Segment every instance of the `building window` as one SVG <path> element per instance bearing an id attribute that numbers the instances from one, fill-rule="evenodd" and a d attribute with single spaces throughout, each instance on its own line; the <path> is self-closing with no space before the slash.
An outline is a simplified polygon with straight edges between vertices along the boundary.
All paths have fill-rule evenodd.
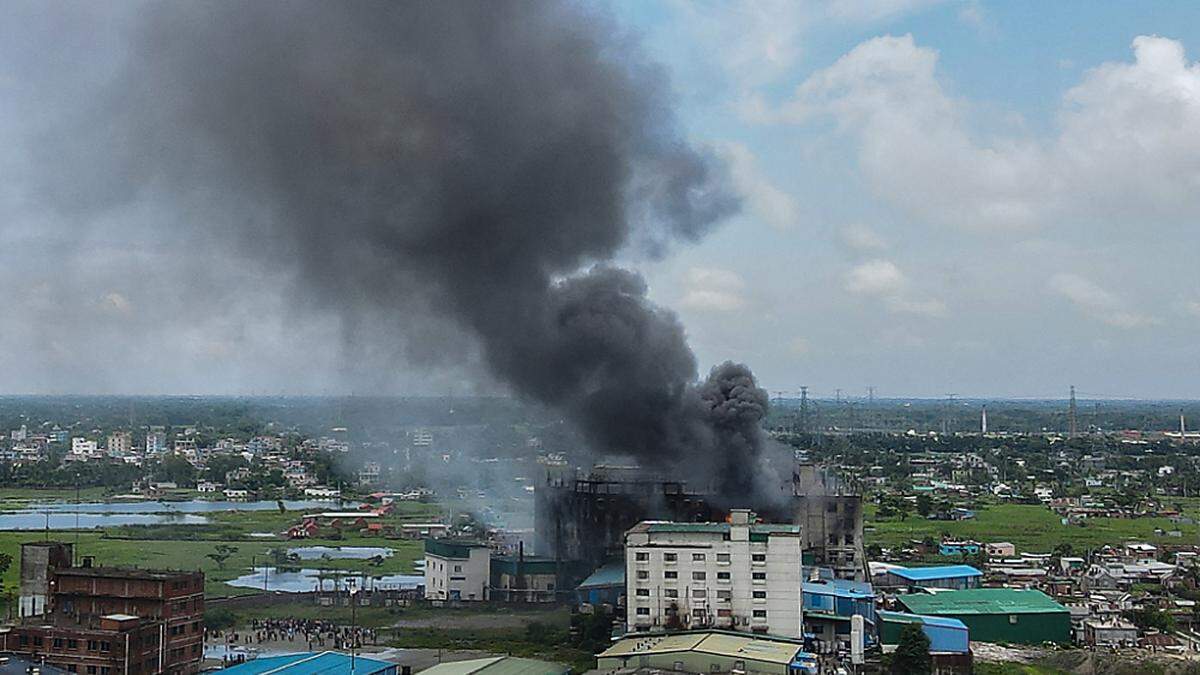
<path id="1" fill-rule="evenodd" d="M 33 643 L 35 647 L 39 647 L 43 646 L 43 640 L 42 636 L 34 636 Z"/>
<path id="2" fill-rule="evenodd" d="M 665 597 L 670 598 L 678 598 L 678 589 L 664 589 L 664 593 Z"/>
<path id="3" fill-rule="evenodd" d="M 61 649 L 64 645 L 64 638 L 53 638 L 53 647 L 56 649 Z"/>
<path id="4" fill-rule="evenodd" d="M 649 578 L 649 570 L 637 570 L 637 579 L 641 580 L 645 580 Z"/>
<path id="5" fill-rule="evenodd" d="M 706 598 L 706 589 L 692 589 L 692 598 Z"/>
<path id="6" fill-rule="evenodd" d="M 636 614 L 640 616 L 648 616 L 650 613 L 650 608 L 646 607 L 637 607 L 636 610 Z"/>
<path id="7" fill-rule="evenodd" d="M 718 563 L 730 563 L 730 553 L 716 553 L 716 559 Z"/>
<path id="8" fill-rule="evenodd" d="M 73 650 L 78 649 L 78 639 L 72 639 L 68 638 L 67 643 L 67 648 Z"/>
<path id="9" fill-rule="evenodd" d="M 98 669 L 95 665 L 90 665 L 86 667 L 87 675 L 96 675 Z"/>
<path id="10" fill-rule="evenodd" d="M 457 573 L 461 573 L 462 571 L 462 566 L 460 565 L 454 565 L 453 568 L 453 572 Z"/>
<path id="11" fill-rule="evenodd" d="M 638 562 L 647 562 L 649 559 L 649 552 L 635 552 L 635 560 Z"/>
<path id="12" fill-rule="evenodd" d="M 664 579 L 677 579 L 678 575 L 677 571 L 672 570 L 664 571 Z"/>
<path id="13" fill-rule="evenodd" d="M 753 599 L 767 599 L 767 591 L 757 590 L 753 592 Z"/>
<path id="14" fill-rule="evenodd" d="M 664 553 L 664 561 L 667 562 L 672 562 L 672 563 L 677 561 L 677 553 Z"/>
<path id="15" fill-rule="evenodd" d="M 698 581 L 702 581 L 706 579 L 706 573 L 703 571 L 694 571 L 692 574 L 692 579 Z"/>
<path id="16" fill-rule="evenodd" d="M 752 554 L 752 562 L 766 562 L 766 554 Z"/>
<path id="17" fill-rule="evenodd" d="M 757 581 L 766 580 L 767 577 L 766 572 L 752 572 L 752 579 Z"/>
<path id="18" fill-rule="evenodd" d="M 100 651 L 105 652 L 111 651 L 111 643 L 107 641 L 102 641 L 100 644 Z"/>
<path id="19" fill-rule="evenodd" d="M 732 592 L 729 590 L 718 590 L 717 595 L 718 599 L 725 600 L 731 600 L 732 596 Z"/>
<path id="20" fill-rule="evenodd" d="M 759 610 L 755 609 L 757 610 L 753 610 L 753 614 L 752 614 L 754 618 L 760 618 L 765 619 L 767 616 L 767 610 Z"/>
<path id="21" fill-rule="evenodd" d="M 730 580 L 730 572 L 717 572 L 717 580 Z"/>
<path id="22" fill-rule="evenodd" d="M 637 588 L 636 591 L 636 595 L 642 597 L 649 597 L 650 593 L 649 589 L 643 588 Z"/>
<path id="23" fill-rule="evenodd" d="M 99 649 L 99 645 L 98 641 L 94 640 L 87 640 L 87 651 L 96 651 Z"/>
<path id="24" fill-rule="evenodd" d="M 695 562 L 701 562 L 705 561 L 706 557 L 705 553 L 692 553 L 692 560 Z"/>

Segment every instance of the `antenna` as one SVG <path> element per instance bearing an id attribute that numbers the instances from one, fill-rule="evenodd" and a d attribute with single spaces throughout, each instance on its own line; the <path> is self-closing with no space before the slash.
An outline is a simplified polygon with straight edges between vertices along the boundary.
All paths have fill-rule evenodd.
<path id="1" fill-rule="evenodd" d="M 866 387 L 868 395 L 868 403 L 873 404 L 875 397 L 875 387 L 873 386 Z"/>
<path id="2" fill-rule="evenodd" d="M 950 433 L 952 408 L 957 394 L 953 393 L 948 393 L 946 396 L 946 405 L 942 425 L 942 433 L 946 434 Z"/>
<path id="3" fill-rule="evenodd" d="M 981 417 L 981 434 L 985 435 L 988 433 L 988 429 L 987 410 L 985 404 L 982 408 Z"/>
<path id="4" fill-rule="evenodd" d="M 808 433 L 808 386 L 801 385 L 800 390 L 800 429 L 801 433 Z"/>
<path id="5" fill-rule="evenodd" d="M 1076 437 L 1077 433 L 1077 408 L 1075 386 L 1071 384 L 1070 388 L 1069 411 L 1068 409 L 1069 420 L 1069 437 L 1072 438 Z"/>

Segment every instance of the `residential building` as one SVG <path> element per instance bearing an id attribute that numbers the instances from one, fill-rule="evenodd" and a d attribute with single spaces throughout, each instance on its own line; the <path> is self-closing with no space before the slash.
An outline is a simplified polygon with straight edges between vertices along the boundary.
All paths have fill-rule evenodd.
<path id="1" fill-rule="evenodd" d="M 1084 632 L 1084 643 L 1090 646 L 1117 647 L 1129 647 L 1137 645 L 1138 635 L 1138 629 L 1136 625 L 1115 617 L 1108 620 L 1100 619 L 1087 620 L 1083 622 Z"/>
<path id="2" fill-rule="evenodd" d="M 443 539 L 426 539 L 425 544 L 425 598 L 429 600 L 483 601 L 489 597 L 491 551 L 487 545 L 477 542 L 455 541 Z"/>
<path id="3" fill-rule="evenodd" d="M 109 435 L 107 439 L 106 447 L 108 454 L 112 457 L 123 457 L 130 453 L 132 449 L 132 434 L 127 431 L 116 431 Z"/>
<path id="4" fill-rule="evenodd" d="M 146 434 L 145 443 L 145 451 L 147 455 L 158 454 L 165 451 L 167 442 L 167 437 L 164 431 L 152 431 Z"/>
<path id="5" fill-rule="evenodd" d="M 627 623 L 633 630 L 644 631 L 678 628 L 724 628 L 794 637 L 803 636 L 801 573 L 803 542 L 798 525 L 757 524 L 753 513 L 744 509 L 734 509 L 728 523 L 690 523 L 642 521 L 626 534 Z"/>

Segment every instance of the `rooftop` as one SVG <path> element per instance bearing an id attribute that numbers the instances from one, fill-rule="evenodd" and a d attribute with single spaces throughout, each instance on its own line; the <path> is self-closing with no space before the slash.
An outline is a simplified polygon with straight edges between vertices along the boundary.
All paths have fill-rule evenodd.
<path id="1" fill-rule="evenodd" d="M 626 573 L 626 568 L 624 562 L 614 562 L 605 565 L 596 570 L 582 582 L 578 586 L 579 589 L 583 589 L 610 586 L 624 586 L 626 581 L 625 577 Z"/>
<path id="2" fill-rule="evenodd" d="M 159 581 L 176 579 L 181 576 L 189 576 L 201 574 L 199 572 L 191 571 L 161 570 L 151 570 L 129 567 L 103 567 L 99 566 L 87 567 L 60 568 L 55 571 L 58 576 L 78 576 L 151 580 Z"/>
<path id="3" fill-rule="evenodd" d="M 431 667 L 421 672 L 433 675 L 564 675 L 571 669 L 559 664 L 531 659 L 506 656 L 500 656 L 443 663 Z"/>
<path id="4" fill-rule="evenodd" d="M 948 591 L 931 594 L 907 594 L 898 597 L 899 602 L 912 612 L 918 614 L 961 615 L 1045 613 L 1068 613 L 1067 609 L 1040 591 L 999 588 L 983 588 L 979 589 Z"/>
<path id="5" fill-rule="evenodd" d="M 981 577 L 983 572 L 969 565 L 943 565 L 937 566 L 910 568 L 897 568 L 889 570 L 890 573 L 907 580 L 914 581 L 923 581 L 933 579 Z"/>
<path id="6" fill-rule="evenodd" d="M 886 622 L 910 624 L 920 624 L 962 630 L 968 630 L 967 626 L 959 620 L 954 618 L 924 615 L 913 614 L 880 610 L 877 614 L 881 621 Z"/>
<path id="7" fill-rule="evenodd" d="M 270 674 L 305 675 L 371 675 L 389 671 L 395 673 L 396 665 L 389 662 L 359 656 L 355 658 L 355 668 L 351 671 L 351 655 L 327 651 L 325 652 L 309 652 L 278 656 L 264 656 L 221 670 L 222 675 L 266 675 Z"/>
<path id="8" fill-rule="evenodd" d="M 725 534 L 730 531 L 730 524 L 709 522 L 697 523 L 661 521 L 643 521 L 631 528 L 630 532 L 649 533 L 700 533 Z M 749 525 L 750 533 L 763 535 L 778 534 L 798 535 L 800 531 L 799 525 L 783 524 L 769 524 L 758 523 Z"/>
<path id="9" fill-rule="evenodd" d="M 687 651 L 778 664 L 790 664 L 803 648 L 801 643 L 788 639 L 714 631 L 710 632 L 646 635 L 624 638 L 602 653 L 598 657 L 622 657 L 683 652 Z"/>
<path id="10" fill-rule="evenodd" d="M 36 669 L 43 675 L 70 675 L 66 670 L 50 665 L 29 660 L 14 654 L 0 651 L 0 675 L 26 675 Z"/>

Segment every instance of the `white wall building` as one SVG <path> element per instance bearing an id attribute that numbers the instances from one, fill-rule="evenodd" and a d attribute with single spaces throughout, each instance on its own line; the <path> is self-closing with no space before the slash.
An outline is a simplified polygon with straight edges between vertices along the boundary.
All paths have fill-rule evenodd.
<path id="1" fill-rule="evenodd" d="M 429 539 L 425 543 L 425 598 L 429 600 L 450 600 L 481 601 L 487 599 L 490 580 L 490 550 L 486 545 L 481 544 Z"/>
<path id="2" fill-rule="evenodd" d="M 801 637 L 803 633 L 802 608 L 802 539 L 798 525 L 754 524 L 754 514 L 746 510 L 733 510 L 730 523 L 686 523 L 643 521 L 626 533 L 626 548 L 628 624 L 636 631 L 675 629 L 717 628 L 770 633 L 782 636 Z"/>

